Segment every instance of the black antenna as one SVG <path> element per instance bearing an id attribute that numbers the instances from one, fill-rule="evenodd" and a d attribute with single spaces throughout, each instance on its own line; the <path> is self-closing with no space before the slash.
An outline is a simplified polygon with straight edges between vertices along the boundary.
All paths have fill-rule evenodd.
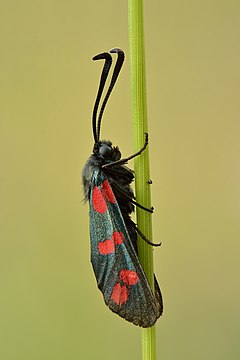
<path id="1" fill-rule="evenodd" d="M 109 87 L 102 104 L 98 118 L 97 133 L 97 138 L 99 141 L 100 135 L 101 121 L 106 104 L 115 84 L 123 64 L 125 55 L 124 56 L 124 52 L 119 48 L 112 48 L 114 49 L 110 50 L 110 53 L 117 53 L 118 55 L 117 61 L 115 65 L 111 81 Z"/>
<path id="2" fill-rule="evenodd" d="M 110 54 L 106 52 L 100 54 L 93 57 L 93 60 L 96 60 L 105 59 L 105 61 L 100 80 L 99 87 L 94 107 L 93 111 L 92 120 L 92 125 L 94 140 L 96 144 L 99 140 L 99 136 L 97 135 L 96 122 L 98 108 L 101 97 L 103 92 L 104 86 L 105 85 L 112 62 L 112 58 Z"/>

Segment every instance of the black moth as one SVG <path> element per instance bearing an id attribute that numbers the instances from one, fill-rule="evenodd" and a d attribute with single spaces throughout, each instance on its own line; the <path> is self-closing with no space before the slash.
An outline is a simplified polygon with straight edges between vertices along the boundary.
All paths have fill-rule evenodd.
<path id="1" fill-rule="evenodd" d="M 118 147 L 113 146 L 110 141 L 100 140 L 101 119 L 107 102 L 118 76 L 124 61 L 124 52 L 120 49 L 116 48 L 109 51 L 118 55 L 110 84 L 100 109 L 97 122 L 97 114 L 100 101 L 112 62 L 111 54 L 105 52 L 95 56 L 93 60 L 105 59 L 93 113 L 92 123 L 94 142 L 93 152 L 83 170 L 82 176 L 85 199 L 89 201 L 91 250 L 91 259 L 98 286 L 102 293 L 106 304 L 111 310 L 128 321 L 145 328 L 153 326 L 162 313 L 163 307 L 161 292 L 155 277 L 155 291 L 153 292 L 137 256 L 137 232 L 149 245 L 154 245 L 144 236 L 130 217 L 135 205 L 149 212 L 154 211 L 137 203 L 130 185 L 134 178 L 133 171 L 124 165 L 129 161 L 143 152 L 148 143 L 148 136 L 145 134 L 145 144 L 138 152 L 127 158 L 121 159 L 121 153 Z"/>

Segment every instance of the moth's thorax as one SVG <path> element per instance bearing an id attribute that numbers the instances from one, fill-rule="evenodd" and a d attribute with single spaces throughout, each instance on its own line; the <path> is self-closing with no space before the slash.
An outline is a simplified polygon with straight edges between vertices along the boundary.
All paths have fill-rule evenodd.
<path id="1" fill-rule="evenodd" d="M 103 172 L 102 167 L 104 164 L 111 163 L 117 161 L 121 158 L 121 153 L 118 147 L 114 147 L 110 141 L 100 141 L 94 144 L 93 152 L 92 154 L 86 163 L 83 169 L 82 176 L 83 188 L 84 190 L 85 200 L 89 199 L 89 193 L 91 186 L 93 176 L 101 176 L 102 172 Z"/>

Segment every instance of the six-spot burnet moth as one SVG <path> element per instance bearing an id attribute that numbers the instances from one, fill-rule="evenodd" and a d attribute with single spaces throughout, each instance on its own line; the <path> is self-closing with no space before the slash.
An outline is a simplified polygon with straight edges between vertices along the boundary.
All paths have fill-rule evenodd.
<path id="1" fill-rule="evenodd" d="M 124 53 L 121 49 L 115 48 L 109 53 L 117 53 L 117 59 L 110 83 L 97 118 L 99 104 L 112 62 L 111 54 L 105 52 L 95 56 L 93 60 L 105 60 L 102 72 L 98 91 L 93 111 L 92 124 L 94 143 L 93 151 L 84 168 L 82 175 L 85 200 L 89 200 L 91 251 L 91 259 L 98 286 L 102 293 L 106 304 L 111 310 L 128 321 L 145 328 L 153 326 L 162 313 L 163 309 L 161 292 L 155 277 L 155 291 L 152 290 L 138 258 L 137 241 L 137 232 L 147 242 L 151 245 L 160 245 L 151 243 L 141 232 L 135 223 L 131 220 L 130 215 L 134 210 L 134 205 L 146 211 L 153 212 L 153 208 L 149 209 L 137 203 L 130 185 L 134 178 L 133 171 L 125 166 L 128 161 L 143 152 L 148 143 L 148 135 L 145 133 L 145 144 L 138 152 L 127 158 L 121 159 L 121 153 L 118 147 L 113 146 L 110 141 L 100 140 L 100 132 L 102 116 L 107 102 L 118 76 L 124 61 Z"/>

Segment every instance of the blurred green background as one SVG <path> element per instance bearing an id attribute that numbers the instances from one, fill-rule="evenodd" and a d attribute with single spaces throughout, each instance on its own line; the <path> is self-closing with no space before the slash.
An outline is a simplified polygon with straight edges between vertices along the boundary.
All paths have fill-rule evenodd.
<path id="1" fill-rule="evenodd" d="M 132 153 L 128 38 L 126 1 L 58 1 L 2 0 L 0 12 L 1 83 L 0 130 L 1 141 L 0 288 L 0 356 L 1 360 L 130 359 L 141 359 L 140 329 L 126 322 L 107 309 L 97 288 L 90 262 L 88 208 L 82 201 L 81 170 L 92 149 L 91 115 L 102 64 L 92 62 L 92 56 L 116 46 L 121 47 L 126 51 L 126 63 L 106 110 L 101 135 L 118 144 L 124 156 Z M 186 1 L 155 1 L 145 2 L 145 27 L 148 91 L 148 107 L 152 185 L 154 240 L 163 242 L 161 248 L 155 251 L 155 269 L 163 292 L 165 309 L 164 314 L 157 324 L 158 359 L 175 360 L 239 359 L 240 303 L 239 271 L 240 233 L 239 211 L 240 207 L 239 123 L 240 103 L 239 97 L 240 75 L 240 4 L 238 0 Z"/>

